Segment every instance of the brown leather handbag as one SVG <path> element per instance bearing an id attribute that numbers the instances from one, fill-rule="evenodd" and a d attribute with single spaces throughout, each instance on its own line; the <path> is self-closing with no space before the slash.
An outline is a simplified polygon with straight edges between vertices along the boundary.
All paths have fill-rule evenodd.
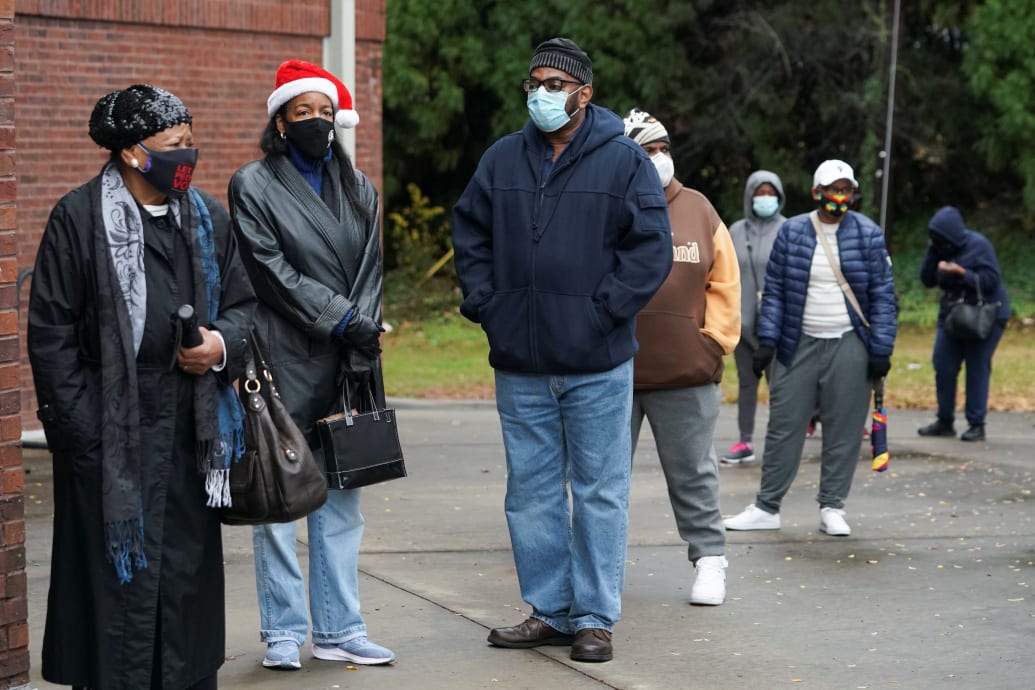
<path id="1" fill-rule="evenodd" d="M 240 394 L 245 412 L 244 427 L 245 454 L 230 467 L 230 506 L 221 509 L 221 522 L 231 525 L 250 525 L 291 522 L 321 507 L 327 499 L 327 482 L 312 453 L 311 449 L 281 400 L 273 383 L 273 377 L 263 358 L 252 333 L 251 341 L 252 357 L 246 367 L 245 377 L 240 381 Z"/>

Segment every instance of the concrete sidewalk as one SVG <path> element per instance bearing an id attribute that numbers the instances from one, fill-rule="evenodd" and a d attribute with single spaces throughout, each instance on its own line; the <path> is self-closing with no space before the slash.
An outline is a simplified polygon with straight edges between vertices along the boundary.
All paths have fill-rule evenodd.
<path id="1" fill-rule="evenodd" d="M 653 442 L 645 430 L 634 468 L 623 619 L 615 629 L 615 660 L 601 665 L 572 662 L 563 646 L 524 650 L 495 649 L 484 642 L 490 627 L 516 624 L 529 612 L 519 595 L 503 510 L 505 468 L 498 420 L 492 403 L 396 400 L 410 477 L 365 489 L 366 536 L 360 561 L 363 610 L 372 638 L 398 652 L 393 667 L 359 668 L 313 659 L 305 647 L 301 672 L 273 672 L 259 666 L 265 647 L 259 642 L 250 528 L 225 528 L 228 617 L 227 660 L 220 674 L 221 689 L 423 688 L 703 688 L 964 688 L 1031 689 L 1035 684 L 1030 658 L 1035 640 L 1035 498 L 1033 494 L 1033 414 L 990 414 L 986 444 L 918 437 L 915 430 L 932 419 L 930 412 L 889 410 L 890 470 L 871 473 L 866 442 L 847 511 L 853 536 L 834 539 L 818 532 L 818 439 L 806 441 L 806 460 L 784 505 L 782 531 L 728 534 L 728 601 L 718 608 L 687 605 L 692 574 L 675 528 Z M 30 643 L 32 688 L 55 688 L 40 678 L 39 667 L 51 547 L 50 460 L 45 451 L 25 450 Z M 723 513 L 733 514 L 752 501 L 759 481 L 759 462 L 721 469 Z M 720 453 L 736 439 L 735 407 L 723 406 L 715 441 Z M 764 437 L 767 409 L 760 407 L 756 437 Z"/>

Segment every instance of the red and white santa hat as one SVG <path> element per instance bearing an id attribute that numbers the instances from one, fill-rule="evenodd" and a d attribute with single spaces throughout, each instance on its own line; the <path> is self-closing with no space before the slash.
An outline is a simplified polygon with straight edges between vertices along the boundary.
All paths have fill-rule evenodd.
<path id="1" fill-rule="evenodd" d="M 288 60 L 280 65 L 276 72 L 275 89 L 268 98 L 267 107 L 269 116 L 273 117 L 283 105 L 303 93 L 318 92 L 328 96 L 335 110 L 335 123 L 344 128 L 353 128 L 359 123 L 359 117 L 353 106 L 352 96 L 342 81 L 329 72 L 318 66 L 301 60 Z"/>

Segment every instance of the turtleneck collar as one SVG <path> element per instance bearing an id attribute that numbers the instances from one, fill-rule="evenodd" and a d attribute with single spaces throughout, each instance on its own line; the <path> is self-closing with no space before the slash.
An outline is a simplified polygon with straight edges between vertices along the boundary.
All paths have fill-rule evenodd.
<path id="1" fill-rule="evenodd" d="M 333 154 L 332 148 L 328 148 L 326 155 L 321 159 L 315 160 L 310 159 L 304 156 L 288 141 L 288 152 L 290 160 L 314 190 L 318 196 L 322 196 L 323 171 L 326 163 Z"/>

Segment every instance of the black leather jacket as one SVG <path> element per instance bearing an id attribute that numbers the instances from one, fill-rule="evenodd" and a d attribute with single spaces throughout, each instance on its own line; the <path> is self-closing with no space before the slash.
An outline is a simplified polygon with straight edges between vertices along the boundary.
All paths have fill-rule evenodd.
<path id="1" fill-rule="evenodd" d="M 255 316 L 256 337 L 274 375 L 275 385 L 296 423 L 312 444 L 316 446 L 315 421 L 341 409 L 339 377 L 349 354 L 348 347 L 333 331 L 353 306 L 380 325 L 383 275 L 379 231 L 377 191 L 362 173 L 356 170 L 361 204 L 369 210 L 368 218 L 361 223 L 349 205 L 339 181 L 337 163 L 332 157 L 324 183 L 336 184 L 337 209 L 333 213 L 286 157 L 276 155 L 244 165 L 231 179 L 228 196 L 231 215 L 243 259 L 260 303 Z"/>

